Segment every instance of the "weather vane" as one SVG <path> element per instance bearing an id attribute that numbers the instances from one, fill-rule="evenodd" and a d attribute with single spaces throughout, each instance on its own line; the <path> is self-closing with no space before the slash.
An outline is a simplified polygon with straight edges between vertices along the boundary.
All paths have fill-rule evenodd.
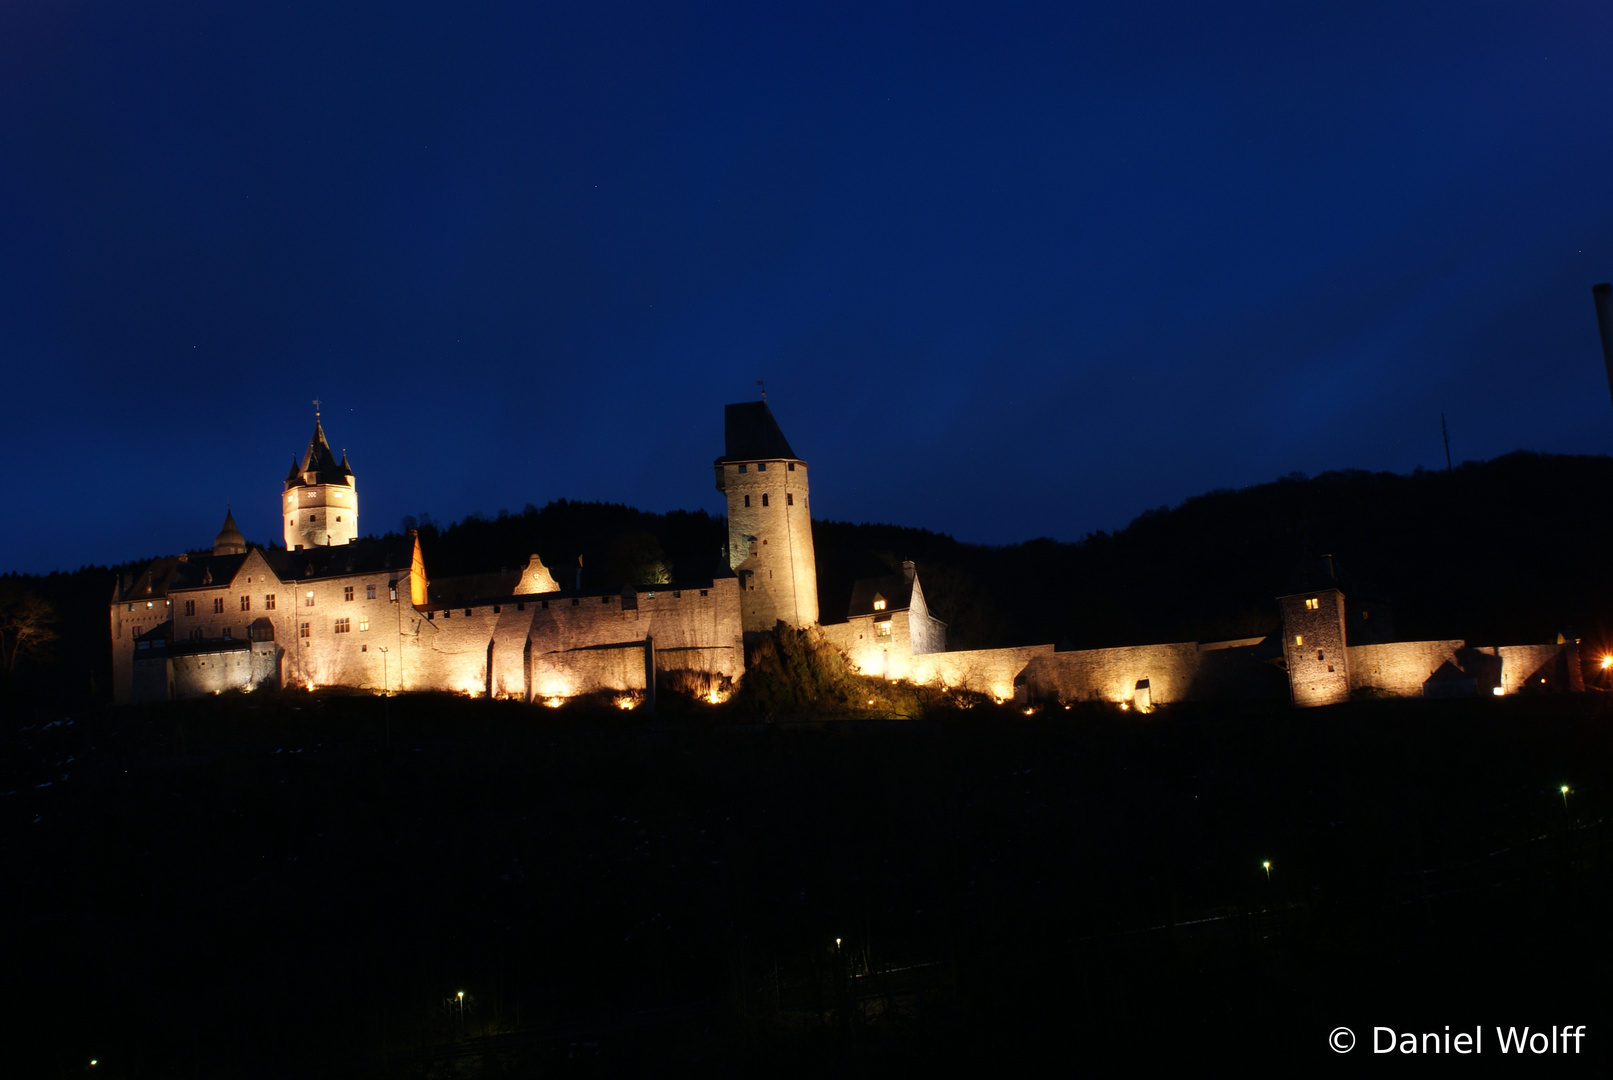
<path id="1" fill-rule="evenodd" d="M 321 403 L 320 399 L 316 398 L 312 402 L 316 411 L 316 419 L 318 419 L 320 415 L 320 409 Z"/>

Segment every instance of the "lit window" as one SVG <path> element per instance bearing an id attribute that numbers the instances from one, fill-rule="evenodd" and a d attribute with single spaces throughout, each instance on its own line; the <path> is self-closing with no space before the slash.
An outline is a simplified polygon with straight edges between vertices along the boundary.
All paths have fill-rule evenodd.
<path id="1" fill-rule="evenodd" d="M 1294 641 L 1295 647 L 1303 646 L 1303 635 L 1296 635 Z"/>
<path id="2" fill-rule="evenodd" d="M 307 591 L 305 599 L 305 605 L 310 607 L 315 606 L 315 596 L 313 591 Z"/>
<path id="3" fill-rule="evenodd" d="M 873 604 L 874 611 L 885 611 L 888 603 L 883 599 L 876 599 Z"/>
<path id="4" fill-rule="evenodd" d="M 369 619 L 366 617 L 361 617 L 359 623 L 359 628 L 360 632 L 369 630 Z"/>
<path id="5" fill-rule="evenodd" d="M 887 620 L 876 623 L 876 632 L 878 636 L 887 637 L 891 635 L 891 622 Z"/>
<path id="6" fill-rule="evenodd" d="M 344 589 L 344 601 L 352 601 L 355 595 L 355 591 L 353 586 L 346 586 Z"/>
<path id="7" fill-rule="evenodd" d="M 1319 598 L 1307 598 L 1305 602 L 1305 606 L 1307 610 L 1319 610 Z"/>

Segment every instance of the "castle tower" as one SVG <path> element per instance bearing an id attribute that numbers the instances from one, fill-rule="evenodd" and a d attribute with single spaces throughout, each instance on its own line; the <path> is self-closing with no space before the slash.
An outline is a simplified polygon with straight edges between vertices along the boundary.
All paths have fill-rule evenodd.
<path id="1" fill-rule="evenodd" d="M 1346 599 L 1339 586 L 1331 556 L 1324 556 L 1304 572 L 1296 583 L 1307 589 L 1278 598 L 1283 623 L 1284 651 L 1290 682 L 1292 702 L 1297 708 L 1348 702 L 1350 695 L 1350 678 L 1347 661 L 1346 620 Z"/>
<path id="2" fill-rule="evenodd" d="M 247 549 L 245 538 L 234 521 L 232 512 L 227 506 L 227 513 L 222 528 L 216 536 L 212 554 L 223 555 L 246 554 Z"/>
<path id="3" fill-rule="evenodd" d="M 316 425 L 305 457 L 300 467 L 294 458 L 284 485 L 282 510 L 286 550 L 346 544 L 358 538 L 358 510 L 354 475 L 348 464 L 345 452 L 338 464 L 326 439 L 316 409 Z"/>
<path id="4" fill-rule="evenodd" d="M 771 630 L 780 622 L 796 628 L 817 625 L 819 615 L 815 558 L 809 510 L 807 464 L 794 454 L 764 400 L 725 406 L 725 454 L 715 461 L 716 487 L 727 496 L 729 527 L 729 565 L 740 577 L 743 630 L 747 633 Z"/>

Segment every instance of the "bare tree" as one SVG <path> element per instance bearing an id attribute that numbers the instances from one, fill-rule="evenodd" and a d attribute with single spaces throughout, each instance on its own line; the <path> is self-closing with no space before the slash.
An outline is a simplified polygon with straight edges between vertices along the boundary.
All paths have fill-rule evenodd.
<path id="1" fill-rule="evenodd" d="M 0 580 L 0 666 L 9 675 L 15 671 L 19 658 L 24 657 L 37 661 L 46 655 L 50 645 L 59 638 L 53 627 L 57 620 L 54 608 L 49 602 L 24 589 L 17 582 Z"/>

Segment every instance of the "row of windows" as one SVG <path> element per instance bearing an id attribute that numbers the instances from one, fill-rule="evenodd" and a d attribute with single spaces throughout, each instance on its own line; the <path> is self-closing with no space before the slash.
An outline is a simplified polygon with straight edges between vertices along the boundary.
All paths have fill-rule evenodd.
<path id="1" fill-rule="evenodd" d="M 352 621 L 350 617 L 343 617 L 334 620 L 333 632 L 337 634 L 343 634 L 352 632 Z M 299 622 L 299 638 L 311 638 L 311 623 L 307 621 Z M 370 620 L 366 617 L 359 617 L 357 629 L 361 632 L 367 632 L 370 628 Z"/>
<path id="2" fill-rule="evenodd" d="M 767 468 L 767 462 L 760 462 L 756 464 L 756 472 L 764 472 Z M 737 468 L 738 472 L 742 474 L 747 472 L 747 464 L 739 464 Z M 795 471 L 795 463 L 789 461 L 786 465 L 788 471 Z"/>
<path id="3" fill-rule="evenodd" d="M 608 605 L 616 601 L 618 597 L 610 595 L 599 597 L 602 604 Z M 502 606 L 495 603 L 492 607 L 493 614 L 501 614 Z M 441 613 L 445 620 L 452 618 L 452 611 L 444 609 Z M 581 603 L 581 598 L 571 598 L 571 606 L 578 607 Z M 429 610 L 426 614 L 428 620 L 434 621 L 437 613 Z M 516 611 L 524 611 L 526 607 L 525 602 L 517 602 Z M 474 608 L 465 608 L 463 614 L 467 617 L 473 616 Z M 545 610 L 549 608 L 549 600 L 540 600 L 540 607 Z M 682 595 L 681 590 L 672 590 L 673 599 L 679 599 Z M 653 590 L 646 594 L 646 599 L 654 599 L 656 594 Z M 698 591 L 701 597 L 707 597 L 709 590 L 703 589 Z"/>
<path id="4" fill-rule="evenodd" d="M 766 492 L 761 495 L 761 506 L 766 507 L 770 506 L 769 496 Z M 786 493 L 786 506 L 794 506 L 793 493 Z M 743 498 L 745 507 L 751 507 L 751 496 L 747 493 Z"/>
<path id="5" fill-rule="evenodd" d="M 317 523 L 317 515 L 313 515 L 311 514 L 308 519 L 308 523 Z M 288 519 L 288 525 L 295 526 L 296 522 L 295 516 Z M 342 521 L 342 517 L 338 514 L 334 519 L 338 523 Z"/>

